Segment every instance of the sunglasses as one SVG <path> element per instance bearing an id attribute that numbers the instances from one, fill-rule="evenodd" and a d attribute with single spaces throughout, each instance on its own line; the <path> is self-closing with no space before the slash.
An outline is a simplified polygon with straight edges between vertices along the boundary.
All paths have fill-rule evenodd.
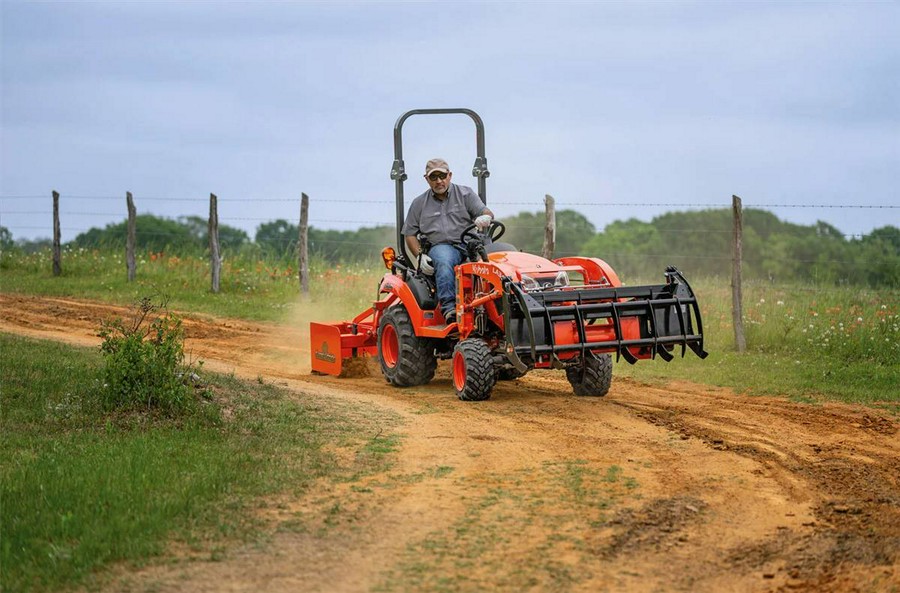
<path id="1" fill-rule="evenodd" d="M 434 172 L 429 175 L 428 174 L 428 179 L 432 181 L 442 180 L 446 179 L 448 175 L 447 173 L 439 172 Z"/>

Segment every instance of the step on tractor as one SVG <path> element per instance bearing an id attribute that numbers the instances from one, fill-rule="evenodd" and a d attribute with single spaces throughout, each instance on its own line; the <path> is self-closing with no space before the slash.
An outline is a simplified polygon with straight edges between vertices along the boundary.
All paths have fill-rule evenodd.
<path id="1" fill-rule="evenodd" d="M 666 268 L 662 285 L 624 286 L 610 265 L 595 257 L 562 257 L 553 260 L 516 250 L 515 246 L 500 241 L 506 229 L 497 219 L 483 233 L 472 224 L 459 236 L 459 246 L 467 256 L 455 269 L 457 297 L 455 322 L 447 323 L 437 302 L 434 279 L 418 270 L 415 260 L 408 254 L 401 231 L 405 216 L 403 184 L 407 178 L 402 153 L 402 126 L 413 115 L 458 114 L 470 116 L 476 127 L 477 156 L 473 168 L 481 200 L 487 205 L 486 180 L 489 175 L 484 148 L 484 128 L 480 116 L 470 109 L 414 109 L 401 115 L 394 126 L 394 160 L 390 176 L 395 184 L 398 251 L 389 246 L 381 253 L 387 269 L 373 305 L 348 322 L 310 323 L 312 372 L 340 375 L 354 358 L 376 357 L 386 381 L 400 388 L 426 384 L 434 378 L 438 359 L 450 359 L 451 381 L 458 397 L 465 401 L 488 400 L 497 381 L 515 379 L 534 369 L 562 369 L 577 396 L 603 396 L 610 390 L 614 355 L 631 363 L 647 359 L 672 360 L 677 348 L 683 357 L 687 349 L 705 359 L 700 308 L 690 285 L 675 267 Z"/>

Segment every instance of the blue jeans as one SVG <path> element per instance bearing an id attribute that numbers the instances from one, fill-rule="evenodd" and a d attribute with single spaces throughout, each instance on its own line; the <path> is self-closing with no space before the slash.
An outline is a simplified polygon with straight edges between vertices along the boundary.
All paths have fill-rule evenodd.
<path id="1" fill-rule="evenodd" d="M 463 262 L 463 255 L 460 250 L 449 244 L 439 244 L 431 247 L 428 253 L 432 260 L 435 271 L 436 290 L 442 312 L 445 316 L 450 311 L 455 310 L 456 302 L 456 291 L 454 267 Z"/>

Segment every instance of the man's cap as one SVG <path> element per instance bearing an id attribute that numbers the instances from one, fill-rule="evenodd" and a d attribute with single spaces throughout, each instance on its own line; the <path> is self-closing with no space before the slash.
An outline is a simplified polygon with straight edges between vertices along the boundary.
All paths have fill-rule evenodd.
<path id="1" fill-rule="evenodd" d="M 440 158 L 435 158 L 430 160 L 426 163 L 425 174 L 426 177 L 435 171 L 440 171 L 445 173 L 449 173 L 449 166 L 446 161 Z"/>

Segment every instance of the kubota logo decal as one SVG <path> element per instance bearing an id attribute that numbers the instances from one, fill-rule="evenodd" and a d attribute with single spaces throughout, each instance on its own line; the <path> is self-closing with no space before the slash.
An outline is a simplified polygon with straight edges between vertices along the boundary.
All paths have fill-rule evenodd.
<path id="1" fill-rule="evenodd" d="M 328 343 L 324 340 L 319 350 L 315 352 L 315 358 L 327 362 L 332 363 L 336 362 L 336 357 L 332 354 L 329 351 Z"/>
<path id="2" fill-rule="evenodd" d="M 483 275 L 487 275 L 491 272 L 491 268 L 487 266 L 479 265 L 474 265 L 473 270 L 475 274 Z"/>

